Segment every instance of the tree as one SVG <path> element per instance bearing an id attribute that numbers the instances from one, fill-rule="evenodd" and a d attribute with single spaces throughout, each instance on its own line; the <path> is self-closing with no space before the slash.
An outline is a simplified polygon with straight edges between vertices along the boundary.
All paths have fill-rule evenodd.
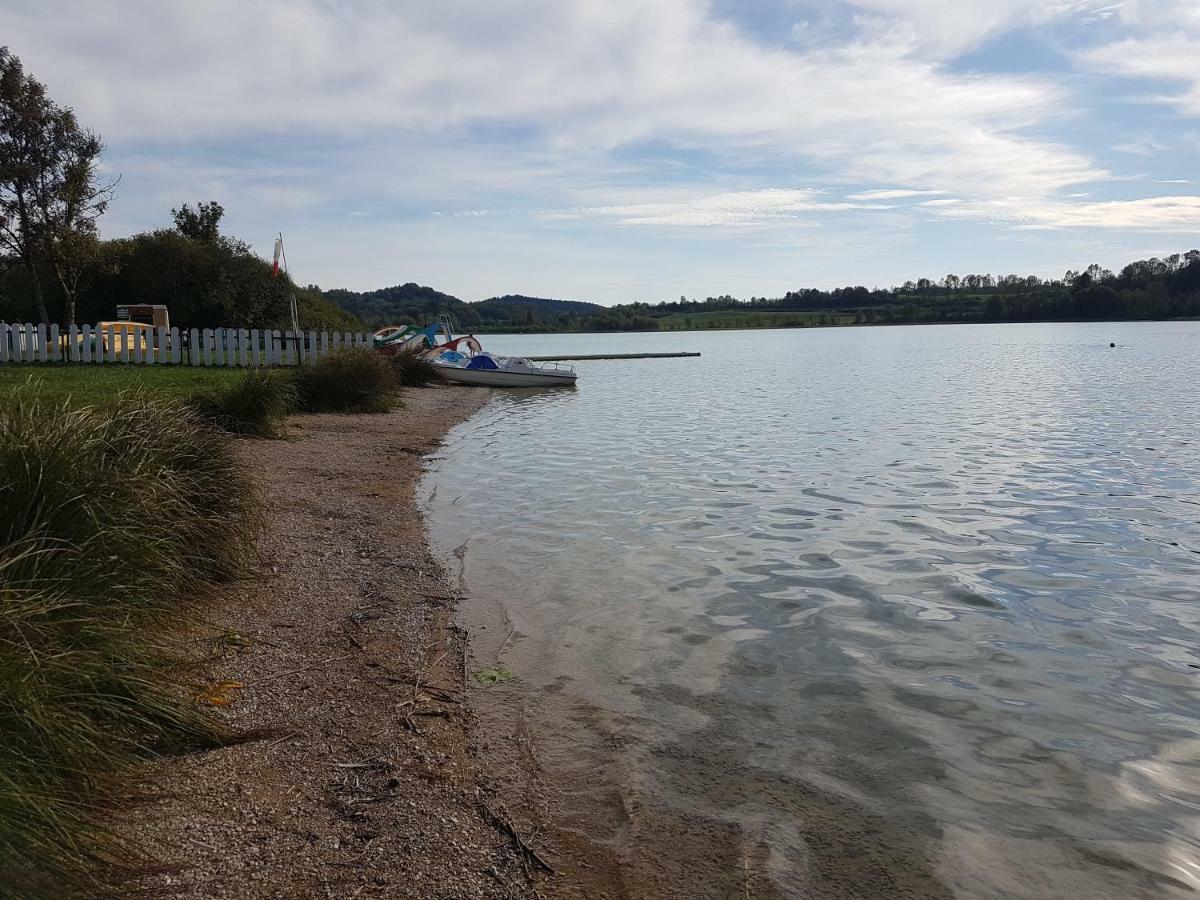
<path id="1" fill-rule="evenodd" d="M 71 109 L 60 107 L 48 97 L 44 85 L 25 72 L 19 58 L 0 46 L 0 247 L 16 257 L 31 279 L 38 315 L 43 322 L 49 322 L 42 279 L 48 271 L 57 281 L 63 295 L 65 321 L 74 322 L 76 300 L 81 270 L 89 264 L 88 254 L 95 247 L 96 221 L 110 202 L 116 184 L 97 185 L 97 165 L 103 146 L 97 134 L 80 127 Z"/>
<path id="2" fill-rule="evenodd" d="M 186 203 L 177 209 L 173 208 L 171 211 L 177 230 L 187 237 L 208 243 L 215 243 L 219 238 L 219 223 L 224 213 L 224 208 L 216 200 L 207 202 L 199 202 L 194 210 Z"/>
<path id="3" fill-rule="evenodd" d="M 1108 286 L 1097 284 L 1091 284 L 1075 291 L 1072 295 L 1076 315 L 1083 318 L 1091 318 L 1100 319 L 1114 317 L 1122 317 L 1120 298 L 1117 292 Z"/>

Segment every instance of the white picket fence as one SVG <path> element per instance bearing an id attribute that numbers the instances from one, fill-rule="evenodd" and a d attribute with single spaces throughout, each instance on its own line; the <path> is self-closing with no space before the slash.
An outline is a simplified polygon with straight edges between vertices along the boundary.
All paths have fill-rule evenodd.
<path id="1" fill-rule="evenodd" d="M 0 324 L 0 362 L 39 363 L 61 362 L 91 364 L 186 365 L 197 366 L 294 366 L 312 362 L 333 351 L 346 347 L 366 347 L 372 342 L 367 334 L 352 332 L 301 332 L 230 328 L 178 330 L 161 327 L 132 334 L 119 327 L 70 326 L 62 331 L 58 325 Z"/>

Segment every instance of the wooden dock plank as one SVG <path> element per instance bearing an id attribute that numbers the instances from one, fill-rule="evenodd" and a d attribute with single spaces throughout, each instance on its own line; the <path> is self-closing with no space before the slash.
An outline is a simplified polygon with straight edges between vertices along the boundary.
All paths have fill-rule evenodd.
<path id="1" fill-rule="evenodd" d="M 618 360 L 664 358 L 701 357 L 701 352 L 672 352 L 670 353 L 615 354 L 579 355 L 533 356 L 523 357 L 531 361 L 567 361 L 590 360 Z"/>

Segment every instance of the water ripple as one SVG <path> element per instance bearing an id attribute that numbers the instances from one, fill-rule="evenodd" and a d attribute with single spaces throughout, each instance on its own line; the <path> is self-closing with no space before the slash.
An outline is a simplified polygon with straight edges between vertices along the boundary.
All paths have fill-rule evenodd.
<path id="1" fill-rule="evenodd" d="M 704 351 L 703 359 L 586 364 L 577 392 L 504 392 L 453 434 L 429 477 L 435 542 L 446 549 L 468 544 L 463 573 L 470 590 L 500 598 L 522 637 L 507 650 L 506 665 L 522 675 L 529 721 L 564 770 L 591 767 L 625 799 L 628 866 L 656 871 L 690 896 L 726 896 L 750 846 L 767 848 L 761 874 L 785 897 L 825 884 L 830 896 L 866 896 L 860 877 L 827 868 L 829 840 L 922 895 L 1160 897 L 1200 890 L 1200 633 L 1200 428 L 1198 324 L 871 329 L 720 334 L 512 337 L 496 349 L 526 352 L 573 343 L 595 352 L 671 341 Z M 1131 352 L 1104 352 L 1112 334 Z"/>

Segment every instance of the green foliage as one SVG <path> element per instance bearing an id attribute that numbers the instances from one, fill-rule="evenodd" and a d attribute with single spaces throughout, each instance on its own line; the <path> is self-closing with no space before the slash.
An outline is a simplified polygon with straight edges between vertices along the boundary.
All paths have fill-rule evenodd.
<path id="1" fill-rule="evenodd" d="M 487 299 L 471 305 L 477 312 L 480 318 L 480 332 L 531 332 L 563 330 L 574 327 L 585 318 L 604 312 L 604 308 L 597 304 L 575 301 L 529 297 L 521 295 L 508 295 Z"/>
<path id="2" fill-rule="evenodd" d="M 358 329 L 358 321 L 323 298 L 317 288 L 301 293 L 286 275 L 273 277 L 270 264 L 252 254 L 245 242 L 220 234 L 219 226 L 225 210 L 216 200 L 171 209 L 176 227 L 105 242 L 98 240 L 96 221 L 109 206 L 115 185 L 96 181 L 102 144 L 98 136 L 79 125 L 71 109 L 58 106 L 6 47 L 0 47 L 0 277 L 0 318 L 16 321 L 96 322 L 115 318 L 118 303 L 167 304 L 174 324 L 183 327 L 289 327 L 289 297 L 296 292 L 303 329 Z"/>
<path id="3" fill-rule="evenodd" d="M 414 283 L 408 283 L 365 293 L 336 289 L 325 292 L 324 297 L 329 301 L 357 316 L 372 329 L 391 324 L 427 324 L 443 313 L 452 314 L 458 326 L 468 331 L 477 329 L 480 323 L 479 315 L 467 304 L 457 298 Z"/>
<path id="4" fill-rule="evenodd" d="M 862 286 L 839 288 L 828 291 L 812 289 L 793 291 L 778 299 L 758 298 L 742 301 L 726 295 L 701 301 L 680 301 L 653 305 L 635 304 L 615 310 L 635 310 L 656 318 L 662 328 L 676 328 L 679 322 L 689 322 L 688 327 L 743 327 L 786 327 L 809 325 L 937 322 L 1033 321 L 1087 319 L 1132 319 L 1190 317 L 1200 314 L 1200 252 L 1192 252 L 1132 263 L 1117 275 L 1094 264 L 1082 272 L 1068 271 L 1061 280 L 1043 280 L 1035 276 L 948 275 L 937 281 L 925 278 L 893 288 L 870 290 Z"/>
<path id="5" fill-rule="evenodd" d="M 298 311 L 302 327 L 307 330 L 361 332 L 364 328 L 363 323 L 354 315 L 326 299 L 318 287 L 310 286 L 296 290 Z M 286 327 L 290 329 L 290 323 L 285 323 Z"/>
<path id="6" fill-rule="evenodd" d="M 437 372 L 432 363 L 424 356 L 418 352 L 409 350 L 403 350 L 388 358 L 392 365 L 400 385 L 412 387 L 423 387 L 438 379 Z"/>
<path id="7" fill-rule="evenodd" d="M 326 355 L 314 364 L 300 367 L 296 375 L 296 385 L 300 407 L 311 412 L 386 412 L 398 405 L 396 372 L 385 356 L 365 348 L 347 348 Z"/>
<path id="8" fill-rule="evenodd" d="M 174 324 L 184 327 L 275 327 L 287 321 L 290 282 L 271 275 L 270 265 L 252 254 L 241 242 L 220 237 L 213 241 L 196 240 L 174 230 L 160 230 L 110 242 L 114 260 L 108 271 L 99 277 L 80 302 L 80 314 L 86 322 L 113 318 L 118 303 L 166 303 Z"/>
<path id="9" fill-rule="evenodd" d="M 268 438 L 281 436 L 284 419 L 296 406 L 296 389 L 291 377 L 283 372 L 267 369 L 250 369 L 232 383 L 193 396 L 188 404 L 200 417 L 226 432 L 239 435 Z"/>
<path id="10" fill-rule="evenodd" d="M 497 685 L 507 683 L 514 680 L 515 676 L 511 671 L 501 668 L 485 668 L 474 673 L 474 676 L 479 683 L 485 687 L 492 687 Z"/>
<path id="11" fill-rule="evenodd" d="M 573 330 L 587 317 L 604 311 L 603 307 L 592 303 L 511 295 L 491 298 L 477 303 L 467 303 L 455 297 L 415 283 L 409 283 L 365 293 L 337 289 L 325 292 L 324 296 L 330 301 L 358 316 L 371 328 L 396 324 L 425 325 L 448 313 L 459 329 L 477 332 L 536 332 Z"/>
<path id="12" fill-rule="evenodd" d="M 21 61 L 5 47 L 0 47 L 0 251 L 18 261 L 30 278 L 33 302 L 41 322 L 48 319 L 43 281 L 51 278 L 61 293 L 65 320 L 74 321 L 76 296 L 83 271 L 89 267 L 96 242 L 97 221 L 111 201 L 114 184 L 97 184 L 97 169 L 103 145 L 97 135 L 79 125 L 72 110 L 59 106 L 49 97 L 43 84 L 24 71 Z"/>
<path id="13" fill-rule="evenodd" d="M 792 328 L 855 324 L 856 316 L 852 314 L 805 312 L 785 312 L 721 310 L 688 314 L 678 314 L 654 320 L 659 330 L 692 330 L 762 328 Z"/>
<path id="14" fill-rule="evenodd" d="M 272 275 L 271 264 L 253 254 L 243 241 L 214 233 L 194 238 L 177 229 L 162 229 L 125 238 L 81 244 L 76 258 L 85 264 L 77 275 L 77 321 L 92 323 L 115 318 L 117 305 L 130 303 L 167 304 L 173 325 L 183 328 L 229 327 L 290 329 L 289 296 L 295 293 L 302 327 L 308 330 L 360 331 L 363 325 L 354 316 L 325 299 L 318 287 L 299 288 L 284 274 Z M 37 280 L 47 281 L 53 274 L 46 266 L 29 269 L 0 266 L 0 318 L 19 322 L 39 320 Z M 49 318 L 58 322 L 65 318 L 62 291 L 45 293 Z M 182 226 L 204 235 L 204 221 Z M 199 204 L 205 210 L 216 204 Z M 191 211 L 201 221 L 205 215 Z"/>
<path id="15" fill-rule="evenodd" d="M 302 328 L 309 330 L 361 330 L 361 323 L 352 315 L 325 300 L 318 288 L 297 288 L 286 275 L 272 276 L 271 265 L 253 254 L 245 243 L 219 234 L 211 240 L 189 237 L 175 229 L 165 229 L 98 243 L 88 270 L 81 275 L 77 317 L 81 323 L 115 319 L 116 306 L 127 303 L 167 304 L 173 324 L 182 328 L 231 327 L 258 328 L 290 328 L 289 295 L 296 293 Z M 28 272 L 13 269 L 0 283 L 0 317 L 16 322 L 37 319 L 32 277 Z M 49 298 L 51 319 L 60 319 L 61 300 L 56 294 Z"/>
<path id="16" fill-rule="evenodd" d="M 1080 272 L 1068 271 L 1062 279 L 1044 280 L 1036 276 L 949 275 L 937 280 L 924 278 L 888 289 L 851 286 L 829 290 L 801 289 L 777 298 L 755 297 L 744 300 L 725 295 L 652 304 L 636 302 L 606 308 L 567 301 L 507 295 L 471 304 L 414 283 L 363 294 L 344 291 L 326 291 L 326 298 L 360 314 L 369 324 L 422 324 L 448 312 L 462 330 L 479 332 L 618 331 L 670 330 L 704 328 L 801 327 L 835 325 L 900 323 L 1192 318 L 1200 315 L 1200 252 L 1194 251 L 1131 263 L 1116 274 L 1095 264 Z"/>
<path id="17" fill-rule="evenodd" d="M 224 208 L 216 201 L 198 202 L 194 210 L 187 202 L 178 208 L 172 208 L 171 213 L 177 230 L 186 237 L 205 242 L 216 242 L 219 238 L 219 223 L 224 214 Z"/>
<path id="18" fill-rule="evenodd" d="M 64 885 L 84 880 L 91 861 L 119 850 L 92 822 L 91 815 L 111 787 L 110 772 L 135 759 L 220 742 L 222 730 L 191 701 L 169 673 L 173 649 L 159 636 L 158 624 L 179 617 L 182 598 L 200 596 L 208 585 L 245 573 L 256 521 L 254 493 L 231 454 L 229 441 L 172 400 L 137 392 L 124 393 L 97 407 L 48 400 L 30 385 L 0 396 L 0 583 L 0 899 L 62 897 Z"/>

